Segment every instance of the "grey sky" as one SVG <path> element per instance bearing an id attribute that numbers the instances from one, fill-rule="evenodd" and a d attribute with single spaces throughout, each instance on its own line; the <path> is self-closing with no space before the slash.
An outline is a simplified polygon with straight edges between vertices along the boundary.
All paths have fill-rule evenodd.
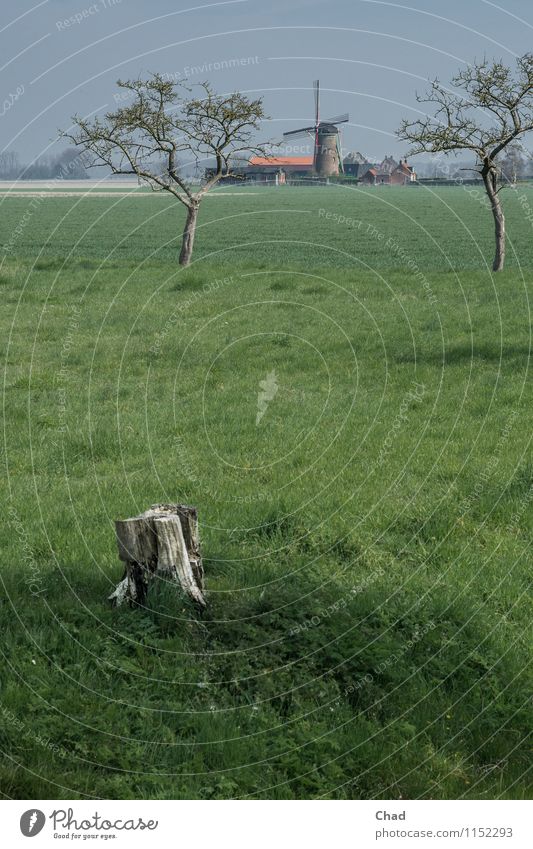
<path id="1" fill-rule="evenodd" d="M 446 0 L 412 0 L 412 4 L 371 0 L 236 0 L 215 3 L 181 0 L 2 0 L 0 19 L 1 58 L 0 149 L 16 149 L 26 161 L 49 151 L 60 127 L 67 127 L 74 111 L 83 115 L 115 106 L 116 80 L 155 71 L 188 77 L 191 82 L 209 79 L 219 92 L 237 89 L 263 96 L 270 119 L 263 136 L 280 139 L 282 132 L 307 123 L 313 114 L 312 79 L 321 78 L 323 117 L 349 111 L 351 123 L 344 125 L 343 148 L 360 150 L 371 158 L 403 154 L 403 146 L 394 139 L 394 130 L 402 117 L 416 116 L 415 89 L 423 90 L 428 76 L 447 80 L 462 63 L 484 55 L 509 61 L 533 47 L 533 7 L 530 0 Z"/>

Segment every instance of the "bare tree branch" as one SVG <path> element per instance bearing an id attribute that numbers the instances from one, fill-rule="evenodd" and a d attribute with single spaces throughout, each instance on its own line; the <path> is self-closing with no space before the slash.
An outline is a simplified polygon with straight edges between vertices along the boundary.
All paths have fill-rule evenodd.
<path id="1" fill-rule="evenodd" d="M 73 117 L 74 130 L 60 134 L 92 156 L 91 166 L 107 166 L 114 174 L 135 175 L 146 182 L 155 191 L 168 191 L 186 207 L 188 212 L 180 262 L 187 265 L 190 261 L 198 208 L 203 197 L 223 178 L 231 175 L 233 163 L 240 154 L 265 154 L 267 145 L 255 143 L 255 135 L 265 115 L 261 99 L 251 99 L 237 91 L 228 95 L 216 95 L 208 82 L 199 83 L 199 96 L 191 96 L 192 88 L 181 82 L 175 84 L 166 80 L 159 74 L 153 74 L 149 79 L 119 80 L 117 84 L 131 97 L 131 102 L 105 115 L 103 119 L 86 120 L 78 116 Z M 214 158 L 215 168 L 198 189 L 179 171 L 182 158 L 199 162 L 208 158 Z M 184 251 L 185 242 L 189 247 Z"/>
<path id="2" fill-rule="evenodd" d="M 448 89 L 435 79 L 424 97 L 417 96 L 417 102 L 431 104 L 434 115 L 412 122 L 403 120 L 397 132 L 399 138 L 410 143 L 410 154 L 471 151 L 474 155 L 488 195 L 495 220 L 496 252 L 493 270 L 503 270 L 505 251 L 505 221 L 500 201 L 498 184 L 499 170 L 498 157 L 524 135 L 533 130 L 533 53 L 528 53 L 517 60 L 515 72 L 500 61 L 490 63 L 486 60 L 475 62 L 459 72 L 451 81 L 457 91 Z"/>

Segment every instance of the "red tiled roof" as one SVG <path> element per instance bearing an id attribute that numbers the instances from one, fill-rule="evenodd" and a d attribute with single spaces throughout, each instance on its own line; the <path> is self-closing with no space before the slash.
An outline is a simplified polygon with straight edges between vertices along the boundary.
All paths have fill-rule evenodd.
<path id="1" fill-rule="evenodd" d="M 252 156 L 249 161 L 249 166 L 268 166 L 272 167 L 289 166 L 307 166 L 312 167 L 314 160 L 313 155 L 308 156 L 292 157 L 268 157 Z"/>

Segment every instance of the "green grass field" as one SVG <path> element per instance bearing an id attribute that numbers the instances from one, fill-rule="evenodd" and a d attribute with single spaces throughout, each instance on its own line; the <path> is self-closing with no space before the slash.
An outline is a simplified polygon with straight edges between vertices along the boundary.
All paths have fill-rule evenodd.
<path id="1" fill-rule="evenodd" d="M 184 215 L 166 197 L 3 199 L 0 219 L 2 327 L 6 361 L 4 384 L 5 521 L 2 528 L 1 792 L 15 798 L 532 798 L 531 564 L 533 486 L 530 298 L 533 293 L 533 226 L 528 219 L 533 190 L 507 191 L 508 271 L 491 275 L 492 223 L 480 199 L 462 189 L 283 188 L 208 197 L 202 206 L 194 263 L 184 271 L 176 263 Z M 199 506 L 209 605 L 201 621 L 179 594 L 157 587 L 144 610 L 111 609 L 105 599 L 121 576 L 112 522 L 161 501 L 183 501 Z M 259 384 L 274 372 L 277 390 L 257 425 Z"/>

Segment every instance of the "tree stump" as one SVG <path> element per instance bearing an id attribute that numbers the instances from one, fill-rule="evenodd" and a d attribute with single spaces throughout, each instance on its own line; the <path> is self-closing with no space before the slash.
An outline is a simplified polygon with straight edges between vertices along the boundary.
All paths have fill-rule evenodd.
<path id="1" fill-rule="evenodd" d="M 197 511 L 195 507 L 175 504 L 160 504 L 153 506 L 139 516 L 115 522 L 119 558 L 126 563 L 124 576 L 109 598 L 116 607 L 126 602 L 132 605 L 144 605 L 150 583 L 153 578 L 159 578 L 180 586 L 185 593 L 201 608 L 205 608 L 203 567 L 200 551 Z"/>

